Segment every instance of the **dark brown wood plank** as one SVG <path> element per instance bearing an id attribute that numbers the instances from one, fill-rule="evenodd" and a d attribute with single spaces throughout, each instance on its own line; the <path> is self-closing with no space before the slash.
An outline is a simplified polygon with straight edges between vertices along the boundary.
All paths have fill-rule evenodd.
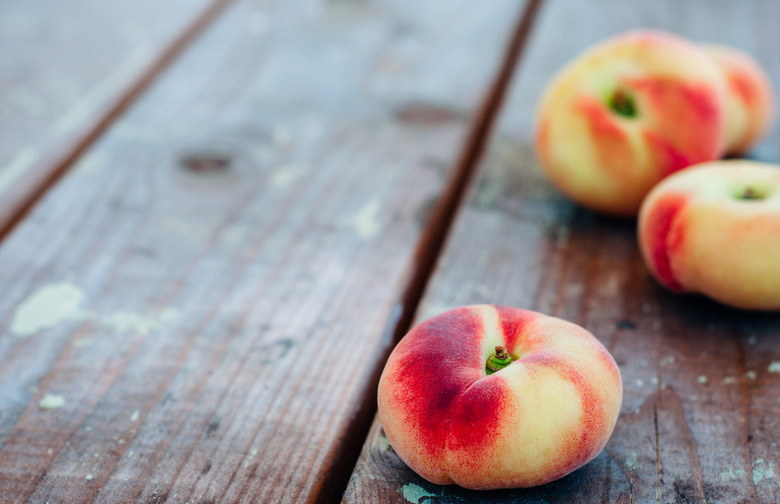
<path id="1" fill-rule="evenodd" d="M 780 5 L 759 1 L 621 2 L 610 0 L 548 0 L 543 6 L 500 123 L 425 294 L 416 318 L 417 322 L 454 306 L 478 303 L 505 304 L 539 310 L 580 323 L 594 333 L 613 353 L 622 371 L 625 393 L 621 416 L 606 450 L 589 465 L 554 483 L 530 490 L 479 492 L 430 484 L 410 471 L 393 452 L 376 419 L 349 484 L 344 502 L 364 503 L 483 502 L 546 503 L 648 503 L 768 503 L 779 501 L 777 441 L 780 435 L 780 405 L 776 400 L 780 383 L 780 318 L 776 315 L 739 312 L 700 298 L 675 296 L 659 288 L 646 271 L 637 248 L 635 222 L 609 219 L 584 210 L 564 199 L 543 177 L 532 148 L 535 104 L 547 81 L 564 62 L 592 43 L 629 28 L 648 26 L 676 32 L 694 39 L 735 45 L 757 56 L 776 83 L 780 83 L 780 56 L 774 49 L 780 41 L 771 21 L 780 15 Z M 759 159 L 780 162 L 780 131 L 777 127 L 752 153 Z"/>
<path id="2" fill-rule="evenodd" d="M 286 502 L 332 501 L 340 497 L 372 419 L 375 384 L 423 251 L 418 248 L 430 212 L 451 180 L 498 69 L 523 3 L 503 0 L 488 3 L 420 1 L 249 0 L 236 2 L 83 158 L 0 247 L 0 335 L 0 495 L 11 502 Z"/>
<path id="3" fill-rule="evenodd" d="M 0 3 L 0 152 L 0 237 L 5 235 L 15 223 L 73 162 L 207 23 L 228 0 L 120 0 L 116 1 L 80 0 L 53 3 L 39 0 Z"/>

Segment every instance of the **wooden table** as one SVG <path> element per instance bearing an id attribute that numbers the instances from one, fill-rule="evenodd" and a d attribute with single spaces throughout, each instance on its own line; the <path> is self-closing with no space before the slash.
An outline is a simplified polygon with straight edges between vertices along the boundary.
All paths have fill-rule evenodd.
<path id="1" fill-rule="evenodd" d="M 780 316 L 734 311 L 700 298 L 676 296 L 657 287 L 643 266 L 635 242 L 635 224 L 589 213 L 566 200 L 542 177 L 532 149 L 534 105 L 553 72 L 589 44 L 631 27 L 654 26 L 693 38 L 735 45 L 753 53 L 780 84 L 780 3 L 767 0 L 632 0 L 429 0 L 75 0 L 57 3 L 32 0 L 0 4 L 0 349 L 0 501 L 16 503 L 210 503 L 328 502 L 701 503 L 780 502 Z M 492 302 L 534 309 L 575 321 L 593 332 L 613 353 L 623 375 L 625 396 L 616 431 L 603 453 L 589 465 L 552 484 L 529 490 L 478 492 L 429 484 L 410 471 L 394 453 L 375 418 L 376 386 L 385 358 L 411 324 L 456 305 Z M 758 159 L 780 162 L 780 129 L 776 128 L 752 153 Z"/>

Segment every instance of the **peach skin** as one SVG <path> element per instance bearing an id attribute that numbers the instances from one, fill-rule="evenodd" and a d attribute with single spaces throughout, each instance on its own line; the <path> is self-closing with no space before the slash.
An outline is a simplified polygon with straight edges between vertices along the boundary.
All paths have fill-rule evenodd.
<path id="1" fill-rule="evenodd" d="M 608 351 L 586 330 L 572 323 L 531 311 L 492 305 L 476 305 L 451 310 L 418 324 L 401 341 L 392 353 L 380 379 L 378 394 L 379 417 L 390 442 L 401 459 L 423 478 L 438 484 L 457 484 L 470 489 L 490 489 L 535 486 L 560 478 L 589 462 L 601 451 L 612 433 L 622 403 L 622 384 L 618 368 Z"/>
<path id="2" fill-rule="evenodd" d="M 653 189 L 643 203 L 639 214 L 638 233 L 641 252 L 649 270 L 659 283 L 673 291 L 701 293 L 727 305 L 739 308 L 758 310 L 780 310 L 780 167 L 746 160 L 729 160 L 702 164 L 669 177 Z"/>
<path id="3" fill-rule="evenodd" d="M 775 94 L 769 78 L 758 63 L 749 55 L 734 48 L 712 45 L 703 46 L 723 71 L 728 86 L 727 111 L 727 154 L 738 155 L 746 153 L 769 129 L 775 118 L 776 104 Z"/>
<path id="4" fill-rule="evenodd" d="M 552 182 L 564 193 L 582 205 L 594 210 L 620 216 L 635 216 L 645 195 L 661 179 L 690 165 L 719 158 L 724 154 L 726 143 L 726 85 L 722 72 L 710 56 L 697 45 L 665 32 L 644 30 L 625 33 L 598 44 L 564 67 L 547 87 L 541 99 L 537 115 L 536 149 L 542 165 Z"/>

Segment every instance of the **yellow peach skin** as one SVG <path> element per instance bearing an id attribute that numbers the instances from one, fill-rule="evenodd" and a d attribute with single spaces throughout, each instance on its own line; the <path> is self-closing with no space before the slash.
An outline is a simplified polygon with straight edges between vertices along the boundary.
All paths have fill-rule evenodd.
<path id="1" fill-rule="evenodd" d="M 527 310 L 489 305 L 479 305 L 454 309 L 421 323 L 410 331 L 393 351 L 381 377 L 378 392 L 379 417 L 390 442 L 402 460 L 425 479 L 438 484 L 457 484 L 472 490 L 536 486 L 559 478 L 589 462 L 602 450 L 613 430 L 622 402 L 622 385 L 618 368 L 607 350 L 588 332 L 575 324 Z M 509 352 L 515 360 L 490 375 L 485 364 L 497 355 L 497 346 Z"/>
<path id="2" fill-rule="evenodd" d="M 736 49 L 723 46 L 705 45 L 704 48 L 720 67 L 724 74 L 729 90 L 727 102 L 727 153 L 734 155 L 744 154 L 765 134 L 774 121 L 776 108 L 775 94 L 769 78 L 758 63 L 749 55 Z"/>
<path id="3" fill-rule="evenodd" d="M 722 73 L 714 61 L 698 46 L 681 38 L 658 31 L 643 30 L 623 34 L 596 45 L 563 68 L 548 86 L 541 99 L 537 117 L 536 147 L 539 158 L 549 177 L 560 190 L 582 205 L 601 212 L 624 216 L 635 216 L 642 200 L 652 186 L 669 174 L 694 164 L 719 158 L 724 154 L 726 142 L 726 84 Z"/>
<path id="4" fill-rule="evenodd" d="M 640 248 L 649 270 L 661 284 L 674 291 L 700 293 L 733 307 L 758 310 L 780 310 L 780 166 L 742 160 L 729 160 L 702 164 L 669 177 L 653 189 L 641 206 L 638 229 Z"/>

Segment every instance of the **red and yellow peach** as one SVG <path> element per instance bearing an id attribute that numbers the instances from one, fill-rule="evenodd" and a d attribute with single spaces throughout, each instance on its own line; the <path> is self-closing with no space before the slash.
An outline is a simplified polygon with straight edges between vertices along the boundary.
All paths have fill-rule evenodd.
<path id="1" fill-rule="evenodd" d="M 760 310 L 780 310 L 780 167 L 751 161 L 731 160 L 703 164 L 683 171 L 664 180 L 649 193 L 640 210 L 638 226 L 639 242 L 642 254 L 650 272 L 662 285 L 674 291 L 700 293 L 733 307 Z"/>
<path id="2" fill-rule="evenodd" d="M 592 460 L 603 448 L 613 430 L 622 402 L 622 385 L 618 368 L 608 351 L 586 330 L 572 323 L 531 311 L 490 305 L 455 308 L 415 326 L 394 349 L 382 374 L 378 391 L 378 414 L 389 441 L 402 460 L 425 479 L 438 484 L 456 484 L 473 489 L 488 489 L 535 486 L 560 478 Z"/>
<path id="3" fill-rule="evenodd" d="M 774 119 L 775 111 L 775 97 L 770 80 L 759 64 L 748 54 L 733 48 L 711 45 L 703 47 L 722 70 L 728 86 L 727 113 L 727 154 L 737 155 L 744 154 L 766 133 Z"/>
<path id="4" fill-rule="evenodd" d="M 663 32 L 646 30 L 626 33 L 596 45 L 561 70 L 543 94 L 537 116 L 536 148 L 542 165 L 553 183 L 563 192 L 582 205 L 601 212 L 625 216 L 635 216 L 646 193 L 659 181 L 670 174 L 693 164 L 717 159 L 724 154 L 726 145 L 726 111 L 727 89 L 723 73 L 710 56 L 696 44 Z"/>

